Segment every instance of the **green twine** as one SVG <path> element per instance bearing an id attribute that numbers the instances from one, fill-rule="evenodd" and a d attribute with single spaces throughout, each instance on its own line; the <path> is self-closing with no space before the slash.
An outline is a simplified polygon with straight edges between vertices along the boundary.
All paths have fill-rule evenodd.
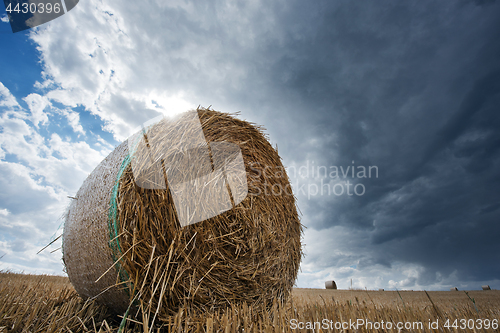
<path id="1" fill-rule="evenodd" d="M 113 262 L 116 262 L 121 255 L 122 255 L 122 251 L 118 237 L 118 223 L 117 214 L 118 210 L 117 203 L 117 199 L 120 181 L 121 178 L 125 170 L 131 162 L 131 157 L 129 153 L 122 162 L 121 166 L 118 172 L 116 180 L 112 190 L 110 202 L 110 207 L 108 213 L 108 225 L 110 241 L 109 244 L 112 254 Z M 124 282 L 129 280 L 128 273 L 121 267 L 120 263 L 117 263 L 117 266 L 119 274 L 120 282 Z"/>
<path id="2" fill-rule="evenodd" d="M 119 229 L 117 216 L 118 212 L 118 207 L 117 200 L 120 180 L 127 167 L 131 164 L 133 155 L 134 154 L 138 144 L 142 137 L 146 135 L 146 130 L 144 127 L 141 131 L 142 135 L 135 136 L 133 143 L 129 147 L 129 152 L 123 160 L 117 175 L 116 180 L 111 193 L 110 204 L 108 214 L 109 244 L 113 260 L 114 263 L 120 258 L 123 253 L 120 244 L 118 234 Z M 122 268 L 120 263 L 118 261 L 117 266 L 120 282 L 125 283 L 130 280 L 129 276 L 126 270 Z M 129 289 L 126 289 L 127 294 L 130 298 L 130 290 L 132 290 L 132 283 L 128 282 Z M 151 124 L 148 128 L 152 126 Z M 126 315 L 128 314 L 128 309 Z"/>

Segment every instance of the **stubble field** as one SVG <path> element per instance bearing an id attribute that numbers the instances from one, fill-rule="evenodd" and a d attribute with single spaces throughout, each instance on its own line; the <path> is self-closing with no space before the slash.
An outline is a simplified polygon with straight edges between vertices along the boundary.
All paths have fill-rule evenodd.
<path id="1" fill-rule="evenodd" d="M 500 332 L 498 328 L 500 316 L 500 290 L 484 291 L 408 291 L 332 290 L 310 289 L 294 289 L 291 301 L 284 305 L 276 303 L 269 305 L 269 311 L 265 313 L 255 311 L 244 304 L 234 305 L 208 313 L 195 314 L 183 308 L 174 316 L 149 328 L 149 314 L 129 314 L 126 318 L 108 313 L 107 309 L 91 301 L 83 301 L 75 291 L 66 277 L 0 273 L 0 332 L 222 332 L 226 333 L 233 332 Z"/>

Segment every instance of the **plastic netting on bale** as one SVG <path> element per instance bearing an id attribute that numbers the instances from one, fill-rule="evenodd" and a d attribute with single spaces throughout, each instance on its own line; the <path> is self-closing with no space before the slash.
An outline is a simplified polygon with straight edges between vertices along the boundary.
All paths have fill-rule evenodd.
<path id="1" fill-rule="evenodd" d="M 68 274 L 77 291 L 84 297 L 96 297 L 117 312 L 123 312 L 132 304 L 135 309 L 154 314 L 159 319 L 165 318 L 182 308 L 193 312 L 208 311 L 243 302 L 256 308 L 264 308 L 276 301 L 283 302 L 288 298 L 297 275 L 302 254 L 301 245 L 302 228 L 287 175 L 277 152 L 269 143 L 259 127 L 228 114 L 200 108 L 172 120 L 162 120 L 120 146 L 98 166 L 83 184 L 69 210 L 65 226 L 63 249 Z M 185 137 L 196 138 L 197 145 L 186 145 Z M 192 121 L 194 113 L 198 123 Z"/>

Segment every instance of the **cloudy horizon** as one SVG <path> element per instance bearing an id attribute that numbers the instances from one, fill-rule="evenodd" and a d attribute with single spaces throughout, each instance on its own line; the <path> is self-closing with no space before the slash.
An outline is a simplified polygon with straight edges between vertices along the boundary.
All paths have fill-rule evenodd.
<path id="1" fill-rule="evenodd" d="M 263 126 L 273 147 L 277 146 L 291 180 L 304 227 L 304 256 L 296 286 L 323 289 L 325 280 L 335 280 L 340 289 L 354 288 L 423 290 L 478 289 L 484 284 L 500 289 L 500 224 L 500 42 L 500 4 L 495 1 L 391 1 L 375 2 L 319 1 L 314 4 L 297 1 L 168 1 L 106 3 L 98 0 L 85 0 L 65 15 L 29 31 L 11 34 L 4 10 L 0 14 L 1 59 L 0 82 L 0 270 L 35 273 L 63 274 L 59 240 L 39 254 L 35 254 L 62 232 L 63 212 L 87 175 L 140 124 L 157 116 L 174 114 L 202 106 L 229 113 L 239 112 L 238 117 Z"/>

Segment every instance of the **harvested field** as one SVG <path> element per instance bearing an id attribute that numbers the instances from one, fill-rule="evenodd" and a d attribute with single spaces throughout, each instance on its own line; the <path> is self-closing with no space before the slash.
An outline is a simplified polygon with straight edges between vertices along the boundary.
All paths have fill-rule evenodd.
<path id="1" fill-rule="evenodd" d="M 499 332 L 494 323 L 500 319 L 500 290 L 459 292 L 443 291 L 429 291 L 428 295 L 422 291 L 389 291 L 294 289 L 292 293 L 292 300 L 284 306 L 274 303 L 269 313 L 263 313 L 245 305 L 232 306 L 195 317 L 187 317 L 188 309 L 182 308 L 165 322 L 149 328 L 146 321 L 132 320 L 109 314 L 106 308 L 91 301 L 85 302 L 78 296 L 66 277 L 27 275 L 8 273 L 0 273 L 0 332 L 218 332 L 392 332 Z M 395 325 L 400 322 L 414 327 L 406 329 L 387 328 L 388 321 Z M 337 329 L 335 325 L 349 325 L 349 321 L 355 323 L 359 320 L 364 320 L 365 324 L 354 328 L 351 326 Z M 430 322 L 439 324 L 438 328 L 428 328 Z M 373 328 L 378 324 L 384 321 L 384 328 Z M 460 328 L 462 319 L 465 320 L 465 329 Z M 328 328 L 319 330 L 320 326 L 327 323 Z M 443 327 L 448 319 L 450 328 Z M 456 328 L 451 327 L 457 318 Z M 316 325 L 316 329 L 305 329 Z M 487 318 L 489 327 L 485 329 Z M 483 328 L 478 328 L 481 321 Z M 473 324 L 474 328 L 467 328 Z"/>

